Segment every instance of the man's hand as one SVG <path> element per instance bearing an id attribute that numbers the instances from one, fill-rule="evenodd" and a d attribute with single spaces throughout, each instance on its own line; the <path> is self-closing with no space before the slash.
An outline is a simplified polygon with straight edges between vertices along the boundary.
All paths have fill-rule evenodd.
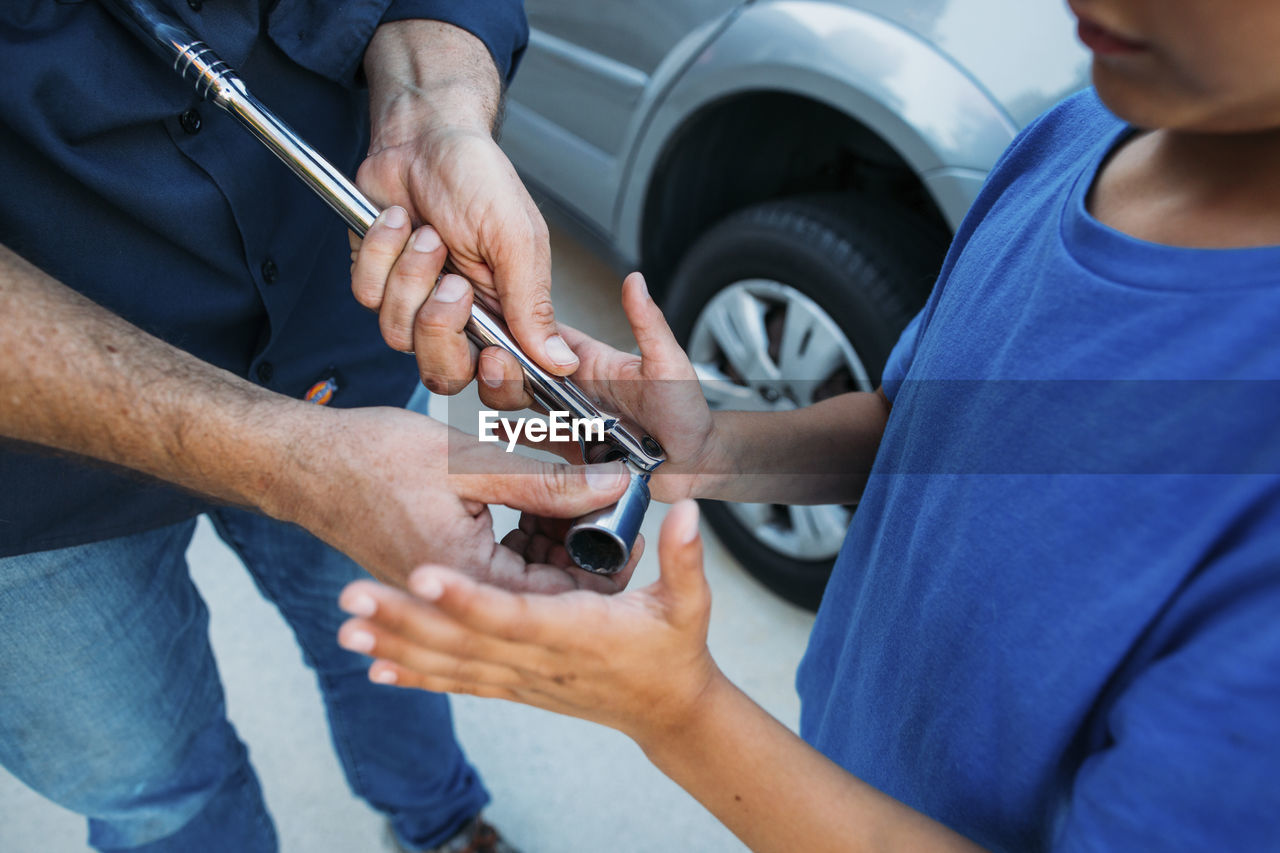
<path id="1" fill-rule="evenodd" d="M 297 523 L 339 548 L 385 581 L 402 584 L 410 569 L 426 561 L 447 562 L 484 580 L 517 588 L 553 591 L 583 587 L 611 593 L 625 584 L 631 569 L 607 579 L 574 569 L 555 536 L 564 536 L 561 521 L 616 502 L 628 484 L 620 463 L 591 467 L 550 465 L 510 455 L 420 415 L 396 409 L 331 410 L 276 394 L 208 364 L 126 323 L 0 247 L 0 391 L 0 437 L 41 445 L 130 468 L 230 504 L 254 507 L 273 517 Z M 506 504 L 531 513 L 500 545 L 494 542 L 487 503 Z"/>
<path id="2" fill-rule="evenodd" d="M 626 569 L 614 576 L 600 576 L 574 567 L 562 543 L 568 520 L 617 501 L 625 489 L 629 478 L 620 462 L 582 467 L 541 462 L 504 452 L 424 416 L 390 407 L 324 412 L 332 417 L 314 418 L 296 443 L 301 455 L 317 463 L 298 462 L 273 491 L 269 502 L 271 513 L 298 523 L 347 554 L 382 580 L 403 587 L 410 570 L 424 562 L 446 562 L 479 581 L 513 589 L 552 593 L 581 588 L 608 593 L 624 588 L 643 548 L 638 544 Z M 488 504 L 503 504 L 526 512 L 520 527 L 496 543 Z M 325 448 L 321 454 L 307 448 Z"/>
<path id="3" fill-rule="evenodd" d="M 462 333 L 475 295 L 501 310 L 520 346 L 545 369 L 560 376 L 572 373 L 579 361 L 559 335 L 550 298 L 551 279 L 549 238 L 545 222 L 511 165 L 492 137 L 501 95 L 498 73 L 483 43 L 460 28 L 434 21 L 397 21 L 379 27 L 365 56 L 372 116 L 372 141 L 369 155 L 358 171 L 357 183 L 378 205 L 387 208 L 361 242 L 352 236 L 352 287 L 359 303 L 379 313 L 383 336 L 394 349 L 415 352 L 424 384 L 434 392 L 455 393 L 474 377 L 476 355 Z M 447 255 L 480 292 L 474 295 L 463 277 L 446 277 L 434 287 Z"/>
<path id="4" fill-rule="evenodd" d="M 442 691 L 499 697 L 598 722 L 621 730 L 644 743 L 685 726 L 697 712 L 701 697 L 715 681 L 723 679 L 706 646 L 711 595 L 702 571 L 702 552 L 696 504 L 686 501 L 674 507 L 664 521 L 659 542 L 662 577 L 652 586 L 607 598 L 584 591 L 553 597 L 515 594 L 483 586 L 455 572 L 440 568 L 424 568 L 410 578 L 410 588 L 417 598 L 366 581 L 351 584 L 340 598 L 341 607 L 358 617 L 344 625 L 339 636 L 344 647 L 378 657 L 369 674 L 375 681 Z"/>

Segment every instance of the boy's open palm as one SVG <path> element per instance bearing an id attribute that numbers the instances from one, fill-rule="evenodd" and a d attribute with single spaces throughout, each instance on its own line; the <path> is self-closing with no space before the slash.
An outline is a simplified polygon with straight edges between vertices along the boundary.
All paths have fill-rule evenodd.
<path id="1" fill-rule="evenodd" d="M 674 506 L 663 523 L 659 544 L 661 577 L 648 587 L 608 597 L 585 591 L 557 595 L 517 594 L 475 582 L 452 570 L 434 567 L 421 568 L 410 578 L 411 595 L 363 580 L 350 585 L 339 599 L 342 607 L 357 617 L 344 624 L 339 636 L 343 646 L 378 658 L 369 671 L 372 680 L 431 690 L 503 698 L 609 725 L 643 742 L 686 723 L 708 685 L 721 676 L 706 647 L 711 596 L 703 572 L 696 503 L 686 501 Z"/>

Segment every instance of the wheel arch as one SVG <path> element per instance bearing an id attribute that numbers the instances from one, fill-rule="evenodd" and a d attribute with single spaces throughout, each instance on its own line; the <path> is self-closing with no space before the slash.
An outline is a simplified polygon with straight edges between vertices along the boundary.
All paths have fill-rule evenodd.
<path id="1" fill-rule="evenodd" d="M 615 235 L 622 255 L 637 259 L 659 289 L 696 235 L 732 211 L 761 201 L 804 192 L 849 190 L 892 199 L 954 229 L 985 174 L 1016 132 L 1013 122 L 969 76 L 913 33 L 875 16 L 852 8 L 807 0 L 747 5 L 667 86 L 651 108 L 627 157 L 625 176 L 615 212 Z"/>

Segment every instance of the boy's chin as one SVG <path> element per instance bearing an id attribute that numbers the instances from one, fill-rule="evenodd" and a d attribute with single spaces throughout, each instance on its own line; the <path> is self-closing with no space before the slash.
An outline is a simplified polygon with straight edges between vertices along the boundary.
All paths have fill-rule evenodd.
<path id="1" fill-rule="evenodd" d="M 1280 92 L 1274 99 L 1272 109 L 1262 109 L 1256 104 L 1235 108 L 1214 98 L 1192 94 L 1162 80 L 1149 80 L 1135 74 L 1121 72 L 1094 61 L 1091 78 L 1101 101 L 1113 114 L 1133 126 L 1147 130 L 1163 129 L 1193 133 L 1220 134 L 1267 132 L 1280 129 Z"/>
<path id="2" fill-rule="evenodd" d="M 1185 120 L 1185 107 L 1180 107 L 1176 96 L 1157 82 L 1145 80 L 1135 74 L 1115 70 L 1095 60 L 1092 67 L 1092 81 L 1100 100 L 1114 115 L 1133 126 L 1145 129 L 1170 128 Z"/>

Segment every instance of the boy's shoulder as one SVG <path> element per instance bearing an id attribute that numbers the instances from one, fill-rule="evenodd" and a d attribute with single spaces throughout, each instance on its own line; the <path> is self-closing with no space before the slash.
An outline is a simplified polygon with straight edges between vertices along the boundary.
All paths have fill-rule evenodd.
<path id="1" fill-rule="evenodd" d="M 1108 111 L 1092 88 L 1087 88 L 1064 99 L 1028 124 L 1014 139 L 996 162 L 957 231 L 939 280 L 946 280 L 978 229 L 997 219 L 1005 226 L 1016 229 L 1028 221 L 1029 212 L 1038 205 L 1066 191 L 1088 164 L 1098 157 L 1127 128 L 1127 124 Z"/>
<path id="2" fill-rule="evenodd" d="M 1057 135 L 1095 137 L 1100 133 L 1109 133 L 1126 126 L 1125 122 L 1109 111 L 1099 98 L 1095 89 L 1088 87 L 1066 97 L 1031 121 L 1018 136 L 1013 145 Z"/>
<path id="3" fill-rule="evenodd" d="M 1034 120 L 1018 134 L 992 170 L 990 178 L 993 183 L 1005 183 L 1019 176 L 1041 174 L 1057 178 L 1062 178 L 1062 170 L 1098 155 L 1101 147 L 1109 144 L 1127 127 L 1126 123 L 1110 112 L 1099 99 L 1094 89 L 1087 88 L 1064 99 Z"/>

